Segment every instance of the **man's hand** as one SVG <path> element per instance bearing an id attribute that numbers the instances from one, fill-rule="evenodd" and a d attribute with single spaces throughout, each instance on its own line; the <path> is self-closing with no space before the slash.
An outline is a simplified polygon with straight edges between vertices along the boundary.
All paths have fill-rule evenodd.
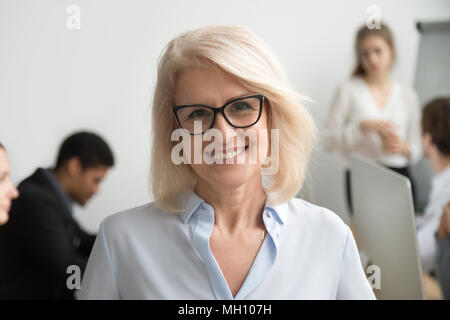
<path id="1" fill-rule="evenodd" d="M 440 238 L 450 237 L 450 202 L 448 202 L 446 206 L 443 208 L 443 212 L 441 216 L 439 228 L 438 227 L 437 233 Z"/>

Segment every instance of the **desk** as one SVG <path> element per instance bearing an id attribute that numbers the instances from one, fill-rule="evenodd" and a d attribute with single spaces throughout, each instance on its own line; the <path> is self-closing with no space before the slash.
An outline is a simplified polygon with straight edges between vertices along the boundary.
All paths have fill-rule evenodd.
<path id="1" fill-rule="evenodd" d="M 442 300 L 443 298 L 441 289 L 439 284 L 436 279 L 427 273 L 425 271 L 424 276 L 424 283 L 426 298 L 428 300 Z"/>

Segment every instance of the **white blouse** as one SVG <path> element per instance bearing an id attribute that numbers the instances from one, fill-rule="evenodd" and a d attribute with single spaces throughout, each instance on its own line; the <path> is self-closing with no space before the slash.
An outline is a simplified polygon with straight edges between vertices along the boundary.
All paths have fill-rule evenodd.
<path id="1" fill-rule="evenodd" d="M 157 208 L 154 202 L 110 216 L 102 223 L 83 278 L 79 299 L 207 299 L 235 300 L 246 299 L 258 300 L 271 299 L 375 299 L 374 294 L 361 264 L 356 243 L 348 226 L 333 212 L 296 198 L 279 205 L 272 206 L 267 202 L 264 211 L 263 218 L 268 233 L 243 285 L 236 296 L 232 296 L 222 272 L 209 247 L 209 240 L 214 222 L 214 209 L 192 191 L 187 190 L 184 196 L 178 198 L 183 200 L 185 211 L 179 214 L 165 212 Z"/>
<path id="2" fill-rule="evenodd" d="M 417 218 L 417 233 L 419 249 L 423 268 L 427 271 L 435 271 L 437 254 L 437 243 L 435 235 L 439 226 L 442 213 L 445 206 L 450 200 L 450 166 L 449 166 L 432 178 L 432 186 L 429 200 L 424 212 L 424 215 Z"/>
<path id="3" fill-rule="evenodd" d="M 349 167 L 349 155 L 353 152 L 361 154 L 386 166 L 393 167 L 405 167 L 418 161 L 421 156 L 420 125 L 419 104 L 417 96 L 413 90 L 392 81 L 391 91 L 383 110 L 378 107 L 367 85 L 361 77 L 352 77 L 343 83 L 338 89 L 333 101 L 326 124 L 323 139 L 325 148 L 329 151 L 337 151 L 341 153 L 346 161 L 346 166 Z M 360 121 L 367 119 L 376 119 L 389 121 L 393 123 L 400 138 L 407 142 L 411 151 L 410 159 L 402 155 L 386 153 L 383 149 L 381 139 L 377 133 L 368 131 L 364 132 L 359 128 Z"/>

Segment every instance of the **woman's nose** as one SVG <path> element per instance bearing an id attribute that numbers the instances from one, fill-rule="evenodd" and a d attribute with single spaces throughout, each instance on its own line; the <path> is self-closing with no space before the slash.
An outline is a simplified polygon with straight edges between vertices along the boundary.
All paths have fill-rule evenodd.
<path id="1" fill-rule="evenodd" d="M 236 128 L 229 124 L 222 113 L 218 113 L 216 117 L 215 123 L 213 127 L 221 132 L 221 136 L 224 149 L 230 142 L 227 142 L 234 139 L 237 133 Z"/>
<path id="2" fill-rule="evenodd" d="M 225 137 L 227 130 L 232 130 L 235 128 L 229 124 L 222 113 L 218 113 L 216 117 L 215 123 L 213 127 L 213 128 L 217 129 L 221 131 L 224 137 Z"/>
<path id="3" fill-rule="evenodd" d="M 369 58 L 369 62 L 373 64 L 374 63 L 376 63 L 378 59 L 378 55 L 374 52 L 372 53 L 370 53 Z"/>
<path id="4" fill-rule="evenodd" d="M 11 184 L 11 199 L 14 199 L 18 197 L 19 196 L 19 192 L 18 191 L 14 186 L 14 185 Z"/>

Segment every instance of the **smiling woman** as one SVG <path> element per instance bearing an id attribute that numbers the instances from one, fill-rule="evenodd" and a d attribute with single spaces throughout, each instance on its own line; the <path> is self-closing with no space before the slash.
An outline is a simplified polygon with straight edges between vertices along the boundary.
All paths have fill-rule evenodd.
<path id="1" fill-rule="evenodd" d="M 283 70 L 269 48 L 251 32 L 245 28 L 213 26 L 189 32 L 172 40 L 167 46 L 158 68 L 158 79 L 153 102 L 153 141 L 152 166 L 152 192 L 160 207 L 170 210 L 180 210 L 174 205 L 173 196 L 187 186 L 195 186 L 197 176 L 190 166 L 176 166 L 169 158 L 173 144 L 167 144 L 173 130 L 177 129 L 177 124 L 169 110 L 174 106 L 190 104 L 222 105 L 219 98 L 223 98 L 223 104 L 238 97 L 254 94 L 264 95 L 265 101 L 262 117 L 267 117 L 269 128 L 277 128 L 282 139 L 279 144 L 279 155 L 280 171 L 268 178 L 270 185 L 267 190 L 281 203 L 293 197 L 302 186 L 306 167 L 314 140 L 314 126 L 310 116 L 302 104 L 302 97 L 293 90 Z M 217 90 L 220 86 L 231 82 L 233 87 L 222 93 Z M 237 122 L 234 127 L 243 127 L 253 125 L 250 121 L 240 126 Z M 232 128 L 227 117 L 216 117 L 216 122 L 225 119 Z M 172 181 L 172 184 L 160 183 L 162 181 Z"/>
<path id="2" fill-rule="evenodd" d="M 277 60 L 260 38 L 246 28 L 234 26 L 210 26 L 182 34 L 169 42 L 160 60 L 152 110 L 153 135 L 151 181 L 154 202 L 110 216 L 102 224 L 84 276 L 79 297 L 85 299 L 373 299 L 374 295 L 363 271 L 356 246 L 350 230 L 333 212 L 293 197 L 301 190 L 314 139 L 314 127 L 312 119 L 302 104 L 302 97 L 293 90 Z M 178 145 L 171 138 L 176 130 L 183 131 L 190 147 L 183 150 L 183 156 L 191 160 L 197 156 L 213 158 L 213 162 L 193 161 L 181 162 L 172 160 L 173 150 Z M 262 179 L 268 159 L 279 162 L 279 168 Z M 208 149 L 213 131 L 216 148 Z M 262 155 L 252 162 L 255 153 Z M 219 163 L 225 159 L 231 163 Z"/>

